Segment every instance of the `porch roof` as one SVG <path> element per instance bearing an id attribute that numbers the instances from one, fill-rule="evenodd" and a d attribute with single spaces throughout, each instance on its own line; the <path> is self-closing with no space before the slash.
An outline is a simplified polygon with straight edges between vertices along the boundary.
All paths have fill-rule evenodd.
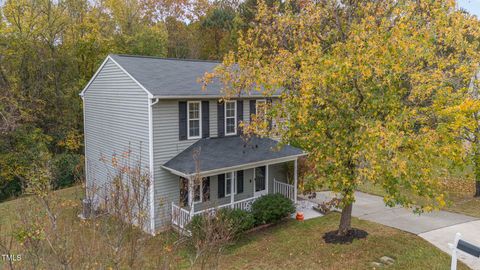
<path id="1" fill-rule="evenodd" d="M 276 163 L 293 160 L 306 154 L 303 150 L 289 145 L 284 145 L 280 146 L 279 142 L 268 138 L 252 137 L 247 139 L 240 136 L 229 136 L 231 137 L 211 138 L 201 139 L 164 164 L 162 167 L 177 175 L 187 177 L 198 173 L 205 176 L 220 173 L 231 170 L 231 171 L 249 167 L 260 166 L 270 163 Z M 198 152 L 198 169 L 194 157 L 195 152 Z"/>

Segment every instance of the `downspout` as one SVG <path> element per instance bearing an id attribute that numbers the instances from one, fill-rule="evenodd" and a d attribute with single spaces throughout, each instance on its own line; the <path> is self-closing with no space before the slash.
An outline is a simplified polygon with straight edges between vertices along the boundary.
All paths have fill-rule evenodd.
<path id="1" fill-rule="evenodd" d="M 154 173 L 153 150 L 153 105 L 158 103 L 159 99 L 157 98 L 152 103 L 153 97 L 149 95 L 148 100 L 148 107 L 149 119 L 148 117 L 149 125 L 149 161 L 150 179 L 151 183 L 150 184 L 149 194 L 150 210 L 150 231 L 152 235 L 155 235 L 155 208 L 154 203 L 155 205 L 154 196 Z"/>

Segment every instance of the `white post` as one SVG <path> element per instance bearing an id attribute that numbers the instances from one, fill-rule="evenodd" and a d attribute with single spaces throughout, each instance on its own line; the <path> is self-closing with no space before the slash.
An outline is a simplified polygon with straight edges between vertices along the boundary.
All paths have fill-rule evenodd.
<path id="1" fill-rule="evenodd" d="M 193 196 L 194 198 L 194 184 L 191 177 L 189 177 L 188 180 L 188 204 L 190 208 L 190 217 L 193 217 L 194 209 Z"/>
<path id="2" fill-rule="evenodd" d="M 235 178 L 236 173 L 235 172 L 231 172 L 231 189 L 230 193 L 231 197 L 231 207 L 233 207 L 234 201 L 234 187 L 236 180 L 235 182 L 236 176 Z"/>
<path id="3" fill-rule="evenodd" d="M 298 164 L 298 159 L 295 159 L 294 162 L 294 203 L 297 203 L 297 180 L 298 166 L 297 162 Z"/>
<path id="4" fill-rule="evenodd" d="M 452 252 L 451 258 L 452 256 L 451 265 L 451 270 L 456 270 L 457 268 L 457 246 L 459 241 L 461 237 L 461 235 L 460 233 L 456 233 L 454 242 L 453 244 L 449 243 L 448 245 Z"/>
<path id="5" fill-rule="evenodd" d="M 269 184 L 269 166 L 268 164 L 264 166 L 266 167 L 265 171 L 265 180 L 266 192 L 268 195 L 269 191 L 269 186 L 268 188 Z"/>

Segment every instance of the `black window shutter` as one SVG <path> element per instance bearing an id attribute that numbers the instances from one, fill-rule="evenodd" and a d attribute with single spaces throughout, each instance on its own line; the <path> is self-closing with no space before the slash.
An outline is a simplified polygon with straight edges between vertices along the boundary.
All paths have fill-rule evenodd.
<path id="1" fill-rule="evenodd" d="M 272 128 L 272 120 L 270 116 L 268 119 L 268 129 L 271 130 Z M 267 108 L 271 108 L 272 104 L 272 100 L 273 99 L 269 98 L 267 100 Z"/>
<path id="2" fill-rule="evenodd" d="M 222 174 L 218 175 L 218 198 L 224 198 L 225 196 L 225 174 Z"/>
<path id="3" fill-rule="evenodd" d="M 218 125 L 217 124 L 218 132 L 218 137 L 223 137 L 225 136 L 224 113 L 224 104 L 223 102 L 219 102 L 217 107 Z"/>
<path id="4" fill-rule="evenodd" d="M 187 102 L 185 101 L 180 101 L 179 104 L 179 140 L 186 140 L 187 138 L 187 131 L 188 133 L 187 126 Z"/>
<path id="5" fill-rule="evenodd" d="M 244 171 L 242 169 L 241 171 L 237 171 L 237 192 L 238 194 L 243 193 L 244 183 L 244 179 L 243 175 Z"/>
<path id="6" fill-rule="evenodd" d="M 237 103 L 237 120 L 238 124 L 237 125 L 238 129 L 238 133 L 239 135 L 243 134 L 243 130 L 244 129 L 240 128 L 240 122 L 243 121 L 243 100 L 238 100 Z"/>
<path id="7" fill-rule="evenodd" d="M 253 113 L 254 116 L 256 113 L 256 100 L 250 100 L 250 117 Z"/>
<path id="8" fill-rule="evenodd" d="M 203 201 L 209 201 L 210 199 L 210 177 L 205 177 L 207 178 L 203 178 L 203 196 Z"/>
<path id="9" fill-rule="evenodd" d="M 202 101 L 202 138 L 207 138 L 210 136 L 209 131 L 209 101 Z"/>

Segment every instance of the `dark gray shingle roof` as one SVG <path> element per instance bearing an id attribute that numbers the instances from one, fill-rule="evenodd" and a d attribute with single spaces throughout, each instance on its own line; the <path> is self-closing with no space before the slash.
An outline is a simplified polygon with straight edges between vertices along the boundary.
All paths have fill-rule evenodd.
<path id="1" fill-rule="evenodd" d="M 216 66 L 221 62 L 194 60 L 173 59 L 143 56 L 119 55 L 113 54 L 109 56 L 132 76 L 154 96 L 163 97 L 183 97 L 181 96 L 217 97 L 222 96 L 221 90 L 222 86 L 218 80 L 214 81 L 207 86 L 206 91 L 202 91 L 202 85 L 197 80 L 203 77 L 206 72 L 212 72 Z M 261 95 L 257 91 L 250 95 Z"/>
<path id="2" fill-rule="evenodd" d="M 225 168 L 239 166 L 251 163 L 266 161 L 275 159 L 299 156 L 305 154 L 301 149 L 288 145 L 278 147 L 278 142 L 268 138 L 253 137 L 247 143 L 241 136 L 233 136 L 231 137 L 213 138 L 201 139 L 170 160 L 163 165 L 165 168 L 177 171 L 186 175 L 196 173 L 195 162 L 193 157 L 195 149 L 200 149 L 199 159 L 199 172 L 205 172 Z"/>

